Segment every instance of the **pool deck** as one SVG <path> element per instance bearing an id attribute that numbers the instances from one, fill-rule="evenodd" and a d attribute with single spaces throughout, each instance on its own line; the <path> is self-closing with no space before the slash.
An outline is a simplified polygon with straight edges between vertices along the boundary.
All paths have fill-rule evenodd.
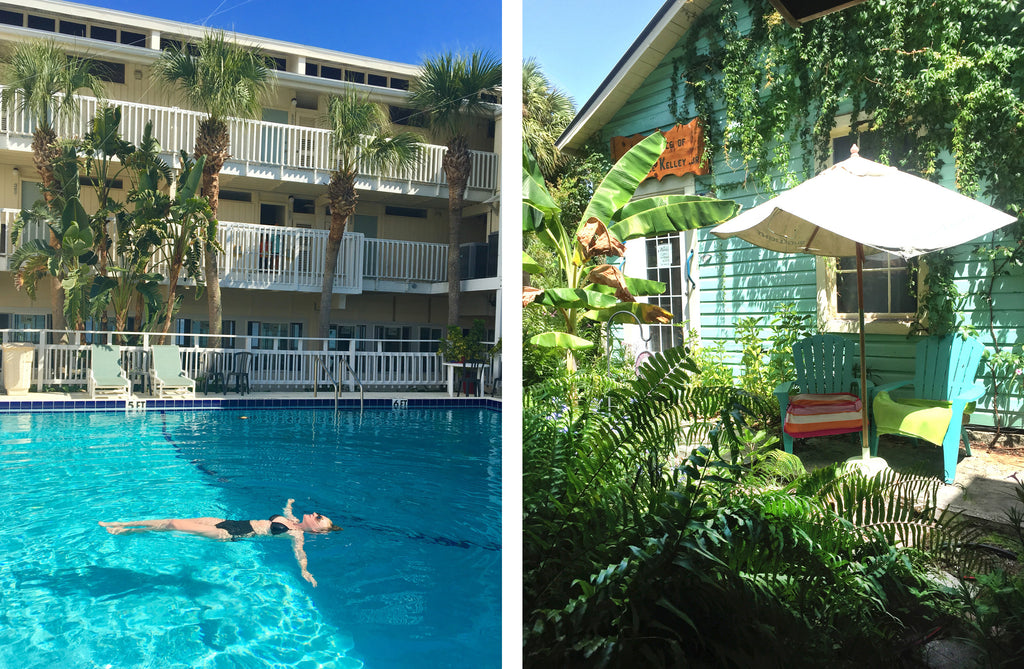
<path id="1" fill-rule="evenodd" d="M 158 398 L 148 394 L 133 393 L 130 399 L 94 399 L 84 392 L 31 392 L 27 395 L 14 395 L 0 394 L 0 413 L 63 411 L 171 410 L 257 408 L 332 408 L 334 404 L 333 392 L 328 391 L 310 392 L 257 391 L 242 395 L 232 392 L 226 394 L 197 392 L 194 399 Z M 383 390 L 363 393 L 347 391 L 340 393 L 337 407 L 346 409 L 359 408 L 361 403 L 366 408 L 427 408 L 480 407 L 501 410 L 501 397 L 480 396 L 476 397 L 457 396 L 453 398 L 443 391 L 431 392 L 404 390 Z"/>

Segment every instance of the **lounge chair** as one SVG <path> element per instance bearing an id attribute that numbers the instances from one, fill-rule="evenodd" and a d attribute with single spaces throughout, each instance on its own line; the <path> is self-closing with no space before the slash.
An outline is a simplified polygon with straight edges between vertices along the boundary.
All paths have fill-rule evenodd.
<path id="1" fill-rule="evenodd" d="M 88 380 L 88 390 L 91 398 L 120 399 L 129 399 L 131 395 L 131 383 L 121 365 L 120 347 L 116 346 L 93 344 L 91 348 L 91 363 Z"/>
<path id="2" fill-rule="evenodd" d="M 182 369 L 179 347 L 174 345 L 153 345 L 151 349 L 151 368 L 150 373 L 154 396 L 160 398 L 195 398 L 195 381 L 187 376 Z"/>

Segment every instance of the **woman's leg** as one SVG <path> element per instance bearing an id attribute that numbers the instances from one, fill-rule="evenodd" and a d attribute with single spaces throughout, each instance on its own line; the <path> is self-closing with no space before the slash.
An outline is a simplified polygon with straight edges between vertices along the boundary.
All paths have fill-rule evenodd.
<path id="1" fill-rule="evenodd" d="M 109 522 L 99 521 L 100 525 L 105 527 L 110 534 L 118 534 L 155 531 L 178 531 L 196 534 L 218 539 L 231 537 L 226 531 L 215 527 L 216 524 L 222 522 L 222 518 L 204 517 L 202 518 L 180 519 L 165 519 L 117 522 Z"/>

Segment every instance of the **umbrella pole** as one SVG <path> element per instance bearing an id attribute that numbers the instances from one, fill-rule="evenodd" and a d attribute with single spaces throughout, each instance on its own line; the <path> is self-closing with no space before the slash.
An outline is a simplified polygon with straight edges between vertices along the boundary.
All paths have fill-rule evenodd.
<path id="1" fill-rule="evenodd" d="M 865 317 L 864 312 L 863 270 L 864 258 L 864 249 L 862 243 L 856 243 L 856 260 L 859 330 L 860 372 L 860 392 L 862 403 L 862 457 L 866 461 L 870 458 L 869 433 L 869 411 L 866 381 Z"/>

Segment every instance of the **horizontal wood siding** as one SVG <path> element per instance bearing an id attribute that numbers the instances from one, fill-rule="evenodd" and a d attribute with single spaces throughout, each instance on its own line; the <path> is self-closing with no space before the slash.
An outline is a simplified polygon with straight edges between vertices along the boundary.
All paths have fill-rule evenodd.
<path id="1" fill-rule="evenodd" d="M 736 341 L 736 323 L 745 317 L 759 317 L 766 326 L 780 304 L 794 303 L 799 313 L 817 315 L 817 293 L 815 260 L 808 256 L 789 256 L 760 249 L 739 240 L 719 240 L 705 230 L 699 233 L 700 317 L 702 341 L 708 345 L 724 344 L 728 360 L 737 374 L 741 347 Z M 1012 276 L 997 278 L 992 294 L 995 306 L 992 322 L 985 298 L 992 266 L 971 253 L 978 244 L 969 244 L 956 248 L 956 286 L 965 296 L 962 315 L 965 328 L 974 330 L 990 351 L 1005 350 L 1024 343 L 1024 272 L 1016 269 Z M 682 53 L 678 44 L 603 128 L 599 139 L 607 148 L 611 137 L 664 131 L 677 123 L 670 110 L 674 58 Z M 712 161 L 713 176 L 696 178 L 696 191 L 735 200 L 744 210 L 770 199 L 775 193 L 792 186 L 777 174 L 772 189 L 766 192 L 749 180 L 741 158 L 720 153 Z M 913 377 L 916 340 L 905 335 L 867 335 L 866 340 L 868 373 L 874 382 L 881 383 Z M 1024 428 L 1024 404 L 1020 395 L 1007 397 L 1002 390 L 999 405 L 1003 427 Z M 977 425 L 993 426 L 992 381 L 984 364 L 982 370 L 989 390 L 970 422 Z M 799 175 L 813 156 L 802 155 L 794 142 L 789 167 Z M 946 187 L 954 187 L 954 157 L 947 155 L 939 183 Z M 678 110 L 684 122 L 696 116 L 694 108 Z M 714 110 L 719 127 L 725 126 L 725 109 Z M 741 29 L 749 28 L 749 16 L 740 16 Z M 990 243 L 990 236 L 980 241 Z"/>

